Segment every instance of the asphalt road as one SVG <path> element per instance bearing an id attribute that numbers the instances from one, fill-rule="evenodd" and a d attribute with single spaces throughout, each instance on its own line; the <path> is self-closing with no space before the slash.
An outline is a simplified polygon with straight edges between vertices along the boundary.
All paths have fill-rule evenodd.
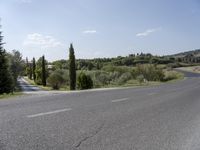
<path id="1" fill-rule="evenodd" d="M 19 77 L 18 80 L 20 87 L 21 88 L 23 92 L 27 94 L 31 92 L 35 92 L 42 91 L 39 87 L 32 85 L 29 84 L 23 77 Z"/>
<path id="2" fill-rule="evenodd" d="M 0 150 L 90 150 L 200 150 L 200 76 L 188 72 L 187 79 L 175 83 L 171 83 L 150 87 L 92 91 L 69 93 L 58 93 L 50 92 L 47 94 L 21 96 L 21 97 L 0 101 Z"/>

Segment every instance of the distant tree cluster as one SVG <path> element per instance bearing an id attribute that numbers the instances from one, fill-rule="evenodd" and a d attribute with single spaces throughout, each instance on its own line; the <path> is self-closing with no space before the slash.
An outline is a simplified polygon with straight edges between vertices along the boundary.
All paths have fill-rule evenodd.
<path id="1" fill-rule="evenodd" d="M 33 60 L 29 62 L 27 58 L 26 59 L 26 74 L 29 78 L 31 80 L 33 79 L 36 84 L 46 86 L 46 82 L 48 75 L 48 71 L 47 66 L 48 64 L 46 60 L 45 61 L 45 57 L 44 55 L 38 59 L 37 62 L 36 62 L 35 58 L 31 59 Z"/>
<path id="2" fill-rule="evenodd" d="M 148 53 L 146 54 L 143 53 L 139 54 L 130 54 L 130 55 L 125 57 L 119 56 L 115 58 L 104 58 L 86 59 L 77 59 L 76 62 L 76 66 L 77 70 L 101 70 L 104 66 L 108 65 L 119 66 L 135 66 L 138 64 L 167 64 L 174 63 L 176 62 L 175 58 L 171 57 L 169 57 L 153 56 L 152 54 Z M 52 62 L 53 68 L 53 70 L 60 69 L 69 69 L 69 60 L 60 60 Z"/>

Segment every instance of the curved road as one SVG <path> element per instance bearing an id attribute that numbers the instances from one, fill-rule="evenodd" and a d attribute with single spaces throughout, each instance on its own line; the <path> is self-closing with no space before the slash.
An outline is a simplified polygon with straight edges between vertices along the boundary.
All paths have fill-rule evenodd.
<path id="1" fill-rule="evenodd" d="M 43 91 L 38 87 L 33 85 L 31 85 L 22 77 L 19 77 L 18 80 L 18 82 L 22 91 L 26 94 L 33 92 Z"/>
<path id="2" fill-rule="evenodd" d="M 165 150 L 195 150 L 200 149 L 200 79 L 199 75 L 191 73 L 186 73 L 187 79 L 180 81 L 151 87 L 118 89 L 110 90 L 92 91 L 69 93 L 49 93 L 49 95 L 31 95 L 0 101 L 0 149 L 3 150 L 77 150 Z"/>

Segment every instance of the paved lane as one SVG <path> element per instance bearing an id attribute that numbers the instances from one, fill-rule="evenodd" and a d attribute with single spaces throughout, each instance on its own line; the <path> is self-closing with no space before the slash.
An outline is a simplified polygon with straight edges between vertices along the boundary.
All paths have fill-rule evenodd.
<path id="1" fill-rule="evenodd" d="M 165 84 L 159 86 L 136 88 L 130 88 L 110 90 L 80 92 L 68 93 L 52 93 L 48 95 L 30 95 L 12 99 L 0 101 L 0 149 L 18 150 L 29 149 L 38 149 L 47 150 L 51 149 L 60 150 L 66 149 L 73 150 L 79 149 L 84 150 L 195 150 L 200 149 L 200 81 L 199 75 L 193 74 L 189 74 L 186 80 Z"/>
<path id="2" fill-rule="evenodd" d="M 20 86 L 20 87 L 24 93 L 33 92 L 40 91 L 42 90 L 38 87 L 33 85 L 31 85 L 22 77 L 20 77 L 18 78 L 18 82 Z"/>

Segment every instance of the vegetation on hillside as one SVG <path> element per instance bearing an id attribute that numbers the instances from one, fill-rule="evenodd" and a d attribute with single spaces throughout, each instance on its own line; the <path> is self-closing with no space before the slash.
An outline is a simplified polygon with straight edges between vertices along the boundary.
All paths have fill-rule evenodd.
<path id="1" fill-rule="evenodd" d="M 52 62 L 46 62 L 44 55 L 37 60 L 36 61 L 34 57 L 30 62 L 27 57 L 26 60 L 22 60 L 22 56 L 19 51 L 14 50 L 12 53 L 8 53 L 3 49 L 2 36 L 0 36 L 0 66 L 1 70 L 5 70 L 0 72 L 0 93 L 6 93 L 13 92 L 17 86 L 17 78 L 20 76 L 26 76 L 36 84 L 45 86 L 50 87 L 57 90 L 61 88 L 73 90 L 78 89 L 85 89 L 118 86 L 143 85 L 147 85 L 153 82 L 164 82 L 181 78 L 183 76 L 177 72 L 171 69 L 182 66 L 196 65 L 200 59 L 198 60 L 197 54 L 200 50 L 189 52 L 191 53 L 183 53 L 178 55 L 164 56 L 155 56 L 149 53 L 145 54 L 143 53 L 131 54 L 125 57 L 120 56 L 113 58 L 76 59 L 75 58 L 74 49 L 72 44 L 70 44 L 69 53 L 69 60 L 59 60 Z"/>
<path id="2" fill-rule="evenodd" d="M 70 44 L 69 53 L 69 60 L 60 60 L 49 63 L 45 61 L 46 66 L 47 86 L 51 86 L 52 88 L 57 90 L 61 88 L 73 90 L 78 89 L 85 89 L 107 87 L 119 86 L 142 85 L 147 85 L 153 83 L 164 82 L 181 78 L 183 76 L 177 72 L 172 70 L 172 68 L 188 64 L 178 62 L 175 58 L 167 56 L 168 57 L 160 56 L 154 56 L 151 54 L 143 54 L 145 53 L 137 54 L 132 54 L 126 57 L 106 58 L 85 59 L 81 59 L 75 60 L 74 49 L 72 44 Z M 36 62 L 36 84 L 42 85 L 42 67 L 41 63 L 42 57 Z"/>

